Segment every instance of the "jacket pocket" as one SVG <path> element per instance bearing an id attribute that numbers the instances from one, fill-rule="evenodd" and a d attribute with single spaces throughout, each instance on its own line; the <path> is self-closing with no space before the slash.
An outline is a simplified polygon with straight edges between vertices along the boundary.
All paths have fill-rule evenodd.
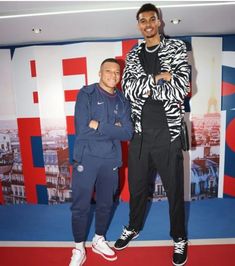
<path id="1" fill-rule="evenodd" d="M 76 137 L 73 151 L 73 160 L 77 162 L 81 162 L 82 160 L 83 154 L 85 149 L 87 145 L 87 141 L 80 140 L 79 141 Z"/>

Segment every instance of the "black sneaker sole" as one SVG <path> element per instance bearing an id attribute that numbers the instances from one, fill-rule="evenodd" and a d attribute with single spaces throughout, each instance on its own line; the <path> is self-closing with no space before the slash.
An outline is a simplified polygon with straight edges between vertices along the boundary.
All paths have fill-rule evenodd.
<path id="1" fill-rule="evenodd" d="M 115 246 L 114 244 L 114 249 L 117 250 L 122 250 L 126 248 L 133 239 L 135 239 L 140 235 L 138 234 L 132 238 L 125 246 L 121 247 L 115 247 Z"/>
<path id="2" fill-rule="evenodd" d="M 179 264 L 177 264 L 172 261 L 173 265 L 176 266 L 182 266 L 186 264 L 188 258 L 186 258 L 186 259 L 183 263 Z"/>

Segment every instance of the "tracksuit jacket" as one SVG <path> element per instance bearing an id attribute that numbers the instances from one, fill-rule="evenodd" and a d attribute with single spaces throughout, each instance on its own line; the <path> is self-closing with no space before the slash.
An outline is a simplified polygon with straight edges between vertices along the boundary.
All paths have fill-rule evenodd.
<path id="1" fill-rule="evenodd" d="M 122 165 L 121 141 L 125 141 L 131 139 L 133 132 L 133 126 L 130 117 L 130 107 L 129 103 L 118 89 L 115 89 L 117 96 L 117 102 L 115 111 L 115 115 L 110 115 L 108 112 L 108 106 L 106 100 L 106 98 L 100 90 L 97 82 L 88 86 L 85 86 L 79 91 L 75 107 L 75 128 L 76 132 L 73 155 L 74 161 L 78 162 L 82 161 L 83 154 L 87 154 L 102 158 L 117 158 L 117 167 Z M 88 127 L 90 120 L 95 120 L 100 122 L 97 130 Z M 120 122 L 122 126 L 116 126 L 114 122 Z"/>

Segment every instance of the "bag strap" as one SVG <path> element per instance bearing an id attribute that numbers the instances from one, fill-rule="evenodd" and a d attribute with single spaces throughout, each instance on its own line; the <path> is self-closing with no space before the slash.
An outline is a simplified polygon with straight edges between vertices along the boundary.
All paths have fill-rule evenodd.
<path id="1" fill-rule="evenodd" d="M 180 103 L 180 112 L 181 118 L 181 122 L 184 121 L 185 108 L 184 104 Z"/>

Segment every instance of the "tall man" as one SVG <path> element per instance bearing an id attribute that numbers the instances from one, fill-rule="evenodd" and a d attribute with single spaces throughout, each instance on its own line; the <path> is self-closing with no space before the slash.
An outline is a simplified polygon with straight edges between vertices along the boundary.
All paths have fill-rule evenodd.
<path id="1" fill-rule="evenodd" d="M 185 98 L 189 91 L 189 69 L 185 44 L 179 40 L 169 40 L 164 38 L 159 32 L 160 22 L 158 9 L 153 4 L 144 4 L 138 11 L 136 16 L 139 29 L 145 40 L 138 46 L 131 50 L 126 59 L 126 65 L 124 70 L 122 83 L 125 96 L 131 102 L 131 116 L 134 123 L 135 131 L 134 135 L 129 147 L 128 167 L 129 175 L 130 204 L 129 225 L 124 228 L 120 237 L 116 242 L 114 246 L 118 250 L 125 248 L 131 240 L 137 237 L 143 226 L 144 218 L 148 199 L 149 187 L 149 174 L 152 169 L 156 169 L 160 175 L 166 192 L 169 203 L 170 229 L 170 234 L 174 241 L 173 265 L 184 265 L 187 259 L 187 235 L 185 225 L 184 196 L 184 186 L 183 157 L 180 139 L 180 130 L 181 122 L 184 111 L 182 106 Z"/>
<path id="2" fill-rule="evenodd" d="M 92 251 L 111 261 L 118 259 L 115 253 L 109 246 L 105 240 L 105 236 L 110 219 L 113 203 L 114 195 L 117 189 L 118 183 L 118 169 L 121 165 L 121 148 L 120 141 L 129 140 L 132 136 L 133 131 L 132 124 L 130 117 L 130 106 L 121 91 L 115 88 L 120 80 L 120 67 L 117 61 L 111 57 L 102 62 L 99 73 L 100 78 L 99 83 L 95 83 L 88 86 L 84 86 L 80 91 L 78 95 L 75 107 L 75 119 L 76 135 L 74 147 L 74 159 L 72 179 L 72 204 L 71 208 L 72 214 L 72 228 L 75 244 L 75 248 L 71 259 L 70 266 L 82 266 L 86 259 L 85 244 L 90 207 L 91 198 L 95 187 L 96 196 L 95 235 L 92 241 Z"/>

